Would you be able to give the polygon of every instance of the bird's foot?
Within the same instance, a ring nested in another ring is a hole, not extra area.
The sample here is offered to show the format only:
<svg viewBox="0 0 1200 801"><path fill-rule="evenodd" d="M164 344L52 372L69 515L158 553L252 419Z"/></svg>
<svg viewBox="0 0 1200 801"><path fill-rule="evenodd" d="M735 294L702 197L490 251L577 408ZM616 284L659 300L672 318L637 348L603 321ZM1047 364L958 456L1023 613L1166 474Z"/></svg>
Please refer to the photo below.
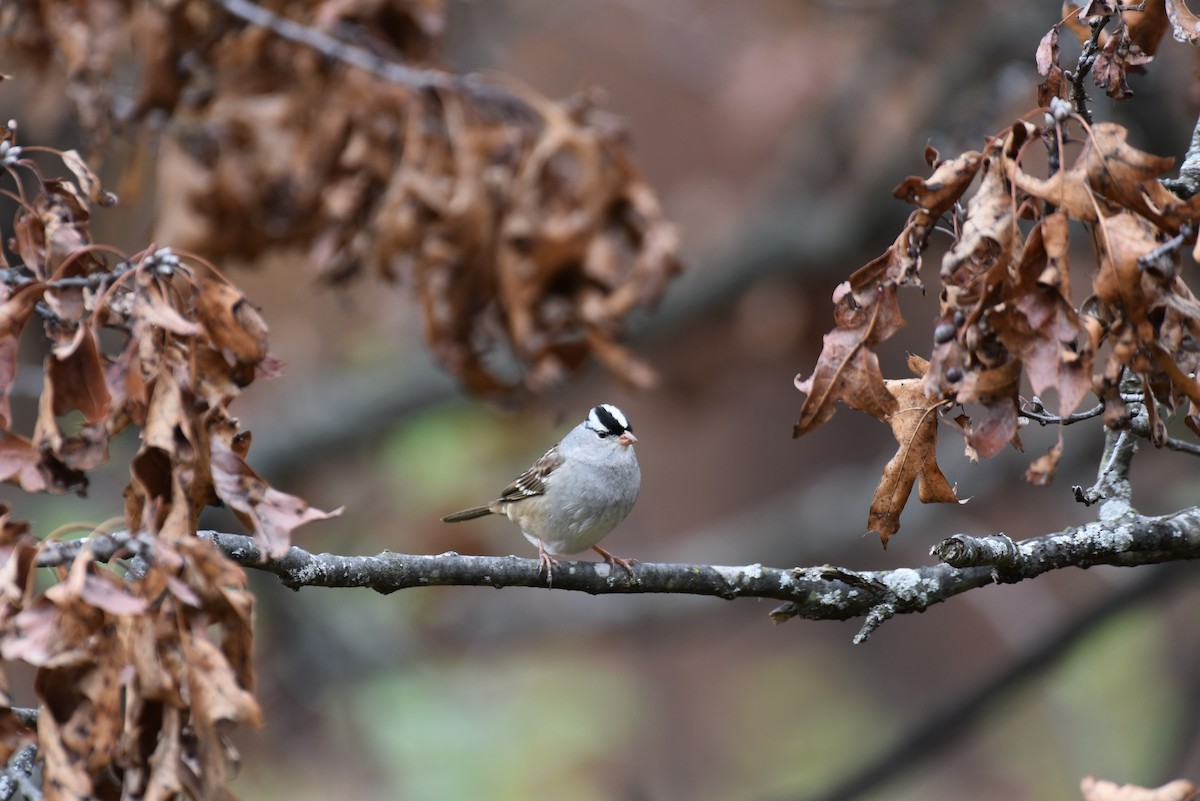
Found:
<svg viewBox="0 0 1200 801"><path fill-rule="evenodd" d="M600 554L610 566L614 566L619 565L627 571L631 577L637 578L635 572L633 565L641 563L634 559L624 559L616 556L598 546L593 546L593 550Z"/></svg>
<svg viewBox="0 0 1200 801"><path fill-rule="evenodd" d="M547 587L552 590L553 582L553 569L559 565L559 561L549 554L541 540L538 541L539 549L539 572L544 570L547 576Z"/></svg>

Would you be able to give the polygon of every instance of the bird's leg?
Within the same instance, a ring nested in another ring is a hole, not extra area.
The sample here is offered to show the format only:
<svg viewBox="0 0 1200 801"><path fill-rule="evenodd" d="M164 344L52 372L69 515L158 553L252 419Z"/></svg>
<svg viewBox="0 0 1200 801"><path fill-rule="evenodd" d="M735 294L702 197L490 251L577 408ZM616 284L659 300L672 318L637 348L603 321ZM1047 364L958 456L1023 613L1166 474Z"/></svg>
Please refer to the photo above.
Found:
<svg viewBox="0 0 1200 801"><path fill-rule="evenodd" d="M546 549L542 540L538 538L539 556L539 573L543 568L547 575L547 583L548 589L552 589L553 575L554 567L558 566L559 561L552 556Z"/></svg>
<svg viewBox="0 0 1200 801"><path fill-rule="evenodd" d="M593 546L592 549L602 556L607 563L611 566L619 565L627 571L631 577L635 576L633 565L639 563L638 560L629 559L629 560L618 557L605 550L598 546Z"/></svg>

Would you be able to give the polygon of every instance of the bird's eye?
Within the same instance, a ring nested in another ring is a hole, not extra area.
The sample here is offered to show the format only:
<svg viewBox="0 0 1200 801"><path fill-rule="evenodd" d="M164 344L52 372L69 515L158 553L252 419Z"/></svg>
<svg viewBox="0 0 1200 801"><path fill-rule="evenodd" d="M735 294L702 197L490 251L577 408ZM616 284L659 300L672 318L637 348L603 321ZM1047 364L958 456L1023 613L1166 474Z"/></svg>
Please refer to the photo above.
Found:
<svg viewBox="0 0 1200 801"><path fill-rule="evenodd" d="M601 438L605 438L609 436L611 432L605 431L601 431L596 434Z"/></svg>

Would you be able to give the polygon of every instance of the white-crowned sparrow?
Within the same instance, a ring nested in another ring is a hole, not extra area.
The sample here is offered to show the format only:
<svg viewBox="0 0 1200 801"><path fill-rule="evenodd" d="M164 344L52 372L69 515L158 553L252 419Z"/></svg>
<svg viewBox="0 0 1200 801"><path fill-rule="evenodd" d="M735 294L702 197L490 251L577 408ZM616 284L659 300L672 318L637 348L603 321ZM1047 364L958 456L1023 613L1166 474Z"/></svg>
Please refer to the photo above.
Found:
<svg viewBox="0 0 1200 801"><path fill-rule="evenodd" d="M633 575L631 560L620 559L596 544L628 515L636 500L640 485L640 472L633 446L637 440L624 414L613 405L602 404L593 408L586 419L572 430L500 493L499 497L485 505L450 514L441 519L446 522L457 522L493 514L502 514L518 525L525 537L539 548L539 564L547 571L548 583L552 585L555 556L577 554L590 548L598 553L611 565L619 564Z"/></svg>

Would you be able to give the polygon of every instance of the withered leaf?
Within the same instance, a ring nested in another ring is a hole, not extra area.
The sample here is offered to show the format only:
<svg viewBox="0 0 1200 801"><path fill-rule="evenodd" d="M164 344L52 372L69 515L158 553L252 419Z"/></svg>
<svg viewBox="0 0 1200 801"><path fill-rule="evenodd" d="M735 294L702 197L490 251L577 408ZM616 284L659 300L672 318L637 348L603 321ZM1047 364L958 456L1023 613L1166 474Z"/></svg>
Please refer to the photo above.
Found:
<svg viewBox="0 0 1200 801"><path fill-rule="evenodd" d="M989 458L995 455L1007 445L1011 444L1019 450L1017 403L1022 364L1019 359L1013 359L997 367L973 371L967 374L957 395L958 403L982 403L986 409L982 420L973 421L967 433L968 442L982 458Z"/></svg>
<svg viewBox="0 0 1200 801"><path fill-rule="evenodd" d="M1122 12L1122 17L1128 27L1130 41L1144 53L1150 56L1155 55L1162 38L1168 27L1168 19L1164 0L1147 0L1142 11L1128 10Z"/></svg>
<svg viewBox="0 0 1200 801"><path fill-rule="evenodd" d="M919 481L919 499L924 503L959 503L956 493L938 466L936 456L938 415L937 410L944 402L932 400L925 395L922 377L886 381L886 389L895 399L895 410L877 418L890 425L900 447L885 468L871 503L868 519L868 532L878 532L884 548L899 528L899 518L915 484ZM910 357L909 366L920 377L928 368L928 363L918 357Z"/></svg>
<svg viewBox="0 0 1200 801"><path fill-rule="evenodd" d="M90 327L79 324L76 345L64 357L54 353L46 359L47 382L53 385L54 415L61 416L73 410L80 410L88 423L96 423L106 418L111 407L111 400L98 347Z"/></svg>
<svg viewBox="0 0 1200 801"><path fill-rule="evenodd" d="M793 430L793 437L799 437L832 417L839 399L851 407L883 419L896 409L896 398L886 389L876 354L869 348L903 324L895 298L895 286L885 285L870 289L861 294L853 293L849 281L837 286L834 295L836 329L825 335L823 349L814 373L806 380L796 377L796 387L807 395L801 409L800 418Z"/></svg>
<svg viewBox="0 0 1200 801"><path fill-rule="evenodd" d="M116 204L116 198L104 190L99 179L76 150L71 149L61 153L61 157L64 164L76 177L79 182L79 186L90 201L102 206L110 206Z"/></svg>
<svg viewBox="0 0 1200 801"><path fill-rule="evenodd" d="M184 754L181 741L182 731L182 712L177 706L165 705L162 714L162 723L154 749L148 759L149 775L146 786L144 801L172 801L180 796L183 785L179 774L184 764Z"/></svg>
<svg viewBox="0 0 1200 801"><path fill-rule="evenodd" d="M1041 39L1035 53L1035 62L1039 74L1044 78L1049 75L1052 67L1057 66L1059 49L1058 38L1058 28L1055 24Z"/></svg>
<svg viewBox="0 0 1200 801"><path fill-rule="evenodd" d="M1096 195L1139 211L1149 211L1148 206L1143 199L1150 190L1148 184L1171 168L1174 159L1160 157L1138 150L1127 143L1127 129L1114 123L1097 123L1092 129L1070 170L1061 170L1045 180L1026 173L1015 160L1006 162L1010 180L1021 190L1063 209L1071 218L1087 222L1097 222L1099 204Z"/></svg>
<svg viewBox="0 0 1200 801"><path fill-rule="evenodd" d="M1149 222L1132 213L1122 212L1103 219L1099 227L1100 264L1093 284L1097 297L1101 302L1120 309L1124 317L1136 327L1144 321L1149 311L1147 289L1154 293L1154 289L1140 268L1138 259L1158 245L1157 232Z"/></svg>
<svg viewBox="0 0 1200 801"><path fill-rule="evenodd" d="M994 156L984 159L983 177L978 188L967 204L967 213L960 236L943 259L940 273L944 284L949 284L958 289L943 304L943 313L952 312L950 305L964 309L965 304L960 295L972 298L977 297L978 279L996 264L1005 264L1014 246L1016 234L1014 201L1002 171L998 168Z"/></svg>
<svg viewBox="0 0 1200 801"><path fill-rule="evenodd" d="M0 433L0 480L14 484L27 492L45 492L48 487L46 480L39 468L39 455L30 441L10 433Z"/></svg>
<svg viewBox="0 0 1200 801"><path fill-rule="evenodd" d="M0 305L0 428L7 430L11 416L9 398L16 375L17 356L21 334L36 304L41 298L45 289L45 283L38 281L32 281L19 286L10 292L6 289L0 289L0 296L4 297Z"/></svg>
<svg viewBox="0 0 1200 801"><path fill-rule="evenodd" d="M80 599L90 605L103 610L113 615L136 615L145 612L148 606L145 599L132 595L128 591L113 574L105 572L90 572L86 576L80 592Z"/></svg>
<svg viewBox="0 0 1200 801"><path fill-rule="evenodd" d="M950 210L966 191L977 174L982 163L982 154L976 151L969 151L953 159L941 162L927 179L913 176L907 178L893 190L893 196L907 201L919 207L935 220Z"/></svg>
<svg viewBox="0 0 1200 801"><path fill-rule="evenodd" d="M38 717L38 738L40 755L43 761L43 772L46 784L54 789L54 798L60 801L89 801L96 797L93 783L86 769L86 765L80 755L71 751L63 741L63 728L54 719L54 715L46 714Z"/></svg>
<svg viewBox="0 0 1200 801"><path fill-rule="evenodd" d="M1096 56L1093 67L1093 74L1096 84L1105 91L1108 96L1116 100L1127 99L1133 95L1126 78L1127 67L1147 63L1152 57L1145 54L1140 47L1131 42L1127 25L1122 22L1102 46Z"/></svg>
<svg viewBox="0 0 1200 801"><path fill-rule="evenodd" d="M203 330L200 324L183 316L169 297L169 290L164 281L149 270L140 270L136 277L136 292L133 313L136 320L184 336L194 336Z"/></svg>
<svg viewBox="0 0 1200 801"><path fill-rule="evenodd" d="M1055 444L1050 447L1047 452L1034 460L1026 470L1025 479L1028 483L1038 486L1046 486L1052 482L1062 455L1064 442L1060 428L1059 436Z"/></svg>
<svg viewBox="0 0 1200 801"><path fill-rule="evenodd" d="M256 364L267 356L267 327L260 313L245 297L242 292L227 284L214 280L207 280L200 286L197 307L198 316L208 337L231 363Z"/></svg>
<svg viewBox="0 0 1200 801"><path fill-rule="evenodd" d="M949 161L939 161L936 151L927 152L927 161L934 165L934 172L927 180L912 175L893 190L894 197L905 199L918 206L893 244L884 254L859 270L850 279L856 291L862 288L867 278L872 285L887 282L902 285L922 286L920 278L921 254L926 247L929 235L942 216L951 210L968 188L983 163L981 154L971 150Z"/></svg>
<svg viewBox="0 0 1200 801"><path fill-rule="evenodd" d="M311 507L303 500L275 489L254 472L245 461L218 438L212 438L212 466L213 482L216 493L239 517L251 530L269 558L278 558L285 555L291 544L291 533L295 528L310 522L328 519L341 514L342 508L327 512Z"/></svg>
<svg viewBox="0 0 1200 801"><path fill-rule="evenodd" d="M1063 417L1074 411L1091 388L1092 349L1088 330L1071 303L1070 276L1068 261L1069 240L1067 216L1060 212L1045 216L1031 232L1023 252L1014 289L1016 296L1009 315L1019 315L1021 320L1005 324L1012 318L1001 312L991 318L1001 340L1009 350L1020 357L1035 394L1044 399L1051 389L1058 394L1058 414Z"/></svg>
<svg viewBox="0 0 1200 801"><path fill-rule="evenodd" d="M1058 25L1054 25L1045 35L1040 42L1036 51L1035 58L1037 69L1043 80L1039 83L1037 98L1039 107L1048 107L1051 100L1056 97L1067 98L1067 85L1064 72L1059 64L1060 49L1058 41L1059 37Z"/></svg>
<svg viewBox="0 0 1200 801"><path fill-rule="evenodd" d="M191 703L190 710L196 733L207 746L198 753L201 787L219 788L224 785L228 767L227 757L221 732L222 724L229 722L257 727L262 727L262 712L252 693L240 684L221 653L202 632L184 632L181 640L183 656L187 663L186 682Z"/></svg>

